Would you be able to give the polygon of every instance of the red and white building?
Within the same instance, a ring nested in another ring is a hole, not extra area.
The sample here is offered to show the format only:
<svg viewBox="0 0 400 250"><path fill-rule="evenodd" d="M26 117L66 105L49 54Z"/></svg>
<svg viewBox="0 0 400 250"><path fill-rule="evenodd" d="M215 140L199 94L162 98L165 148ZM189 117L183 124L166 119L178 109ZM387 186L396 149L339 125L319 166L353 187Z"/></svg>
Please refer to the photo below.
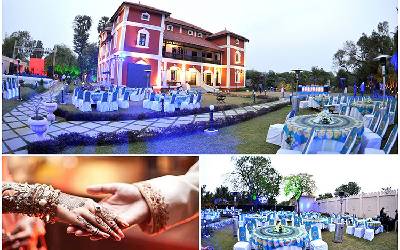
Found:
<svg viewBox="0 0 400 250"><path fill-rule="evenodd" d="M119 7L110 20L111 26L100 34L100 42L98 66L98 80L131 87L145 87L149 84L155 88L167 87L179 83L188 83L195 86L202 86L207 85L219 88L229 89L240 88L245 85L245 59L246 43L250 41L242 36L226 30L217 33L213 33L186 22L172 18L168 12L140 4L124 2Z"/></svg>

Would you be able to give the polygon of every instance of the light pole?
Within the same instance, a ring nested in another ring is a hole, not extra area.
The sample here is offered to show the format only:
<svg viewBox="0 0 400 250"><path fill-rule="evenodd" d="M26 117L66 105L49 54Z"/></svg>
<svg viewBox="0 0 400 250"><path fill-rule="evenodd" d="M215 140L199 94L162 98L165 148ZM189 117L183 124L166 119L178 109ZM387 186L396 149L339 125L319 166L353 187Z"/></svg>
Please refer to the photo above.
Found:
<svg viewBox="0 0 400 250"><path fill-rule="evenodd" d="M296 75L296 91L297 93L298 84L299 86L299 81L300 73L305 70L298 69L294 69L292 70ZM294 91L292 87L292 96L294 95Z"/></svg>
<svg viewBox="0 0 400 250"><path fill-rule="evenodd" d="M152 73L151 69L146 69L148 70L145 70L147 78L147 88L150 88L150 81L151 71Z"/></svg>
<svg viewBox="0 0 400 250"><path fill-rule="evenodd" d="M387 60L392 56L382 54L374 59L375 61L379 61L382 70L383 82L383 99L385 98L386 94L386 64Z"/></svg>
<svg viewBox="0 0 400 250"><path fill-rule="evenodd" d="M117 68L116 77L113 78L116 79L117 79L117 81L116 85L119 86L119 80L120 82L119 75L119 55L114 55L114 64L117 64Z"/></svg>
<svg viewBox="0 0 400 250"><path fill-rule="evenodd" d="M18 64L17 73L17 78L18 94L18 100L21 101L22 101L21 92L21 85L19 81L20 67L20 59L17 59L17 66Z"/></svg>

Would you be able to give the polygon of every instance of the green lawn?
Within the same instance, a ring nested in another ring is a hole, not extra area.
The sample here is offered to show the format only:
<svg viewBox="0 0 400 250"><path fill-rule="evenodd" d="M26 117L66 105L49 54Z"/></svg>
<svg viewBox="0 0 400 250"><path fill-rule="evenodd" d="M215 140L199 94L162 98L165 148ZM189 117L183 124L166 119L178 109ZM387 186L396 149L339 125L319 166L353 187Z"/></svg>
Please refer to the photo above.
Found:
<svg viewBox="0 0 400 250"><path fill-rule="evenodd" d="M352 236L345 234L343 243L338 244L333 242L334 233L332 232L322 231L322 239L327 243L330 250L372 250L372 249L393 250L397 249L398 243L398 234L395 232L383 233L376 235L372 242ZM233 227L229 226L221 230L214 232L213 236L208 239L202 239L202 246L208 246L212 245L216 250L232 250L234 245L238 240L232 236L232 228Z"/></svg>
<svg viewBox="0 0 400 250"><path fill-rule="evenodd" d="M28 100L34 96L34 95L40 93L42 93L46 90L42 87L38 87L38 89L35 89L31 87L21 87L21 96L24 101ZM17 106L21 104L21 103L22 102L17 100L18 97L16 97L10 100L2 99L2 113L4 114L9 112L15 108Z"/></svg>

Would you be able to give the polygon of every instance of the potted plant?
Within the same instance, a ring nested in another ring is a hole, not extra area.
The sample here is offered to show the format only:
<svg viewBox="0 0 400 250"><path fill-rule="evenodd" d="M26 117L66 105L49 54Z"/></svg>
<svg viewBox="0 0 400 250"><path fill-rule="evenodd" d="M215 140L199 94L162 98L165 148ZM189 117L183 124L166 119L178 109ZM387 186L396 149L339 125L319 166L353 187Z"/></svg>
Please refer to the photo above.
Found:
<svg viewBox="0 0 400 250"><path fill-rule="evenodd" d="M40 115L39 114L40 107L42 103L42 98L40 98L35 104L34 108L35 112L35 116L31 117L28 119L28 123L32 131L35 132L36 135L38 140L42 140L45 139L45 134L48 128L48 120L44 117Z"/></svg>
<svg viewBox="0 0 400 250"><path fill-rule="evenodd" d="M58 105L53 99L54 89L52 88L50 88L49 93L49 99L44 104L45 107L47 112L48 112L47 116L47 120L51 122L55 121L55 115L52 113L57 110L58 106Z"/></svg>

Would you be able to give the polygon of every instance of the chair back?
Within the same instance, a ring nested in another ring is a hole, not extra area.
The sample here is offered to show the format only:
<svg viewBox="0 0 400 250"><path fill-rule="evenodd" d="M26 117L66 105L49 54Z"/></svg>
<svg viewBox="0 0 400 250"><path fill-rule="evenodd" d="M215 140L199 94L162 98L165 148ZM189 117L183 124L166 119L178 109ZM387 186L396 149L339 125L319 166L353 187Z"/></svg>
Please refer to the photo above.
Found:
<svg viewBox="0 0 400 250"><path fill-rule="evenodd" d="M197 98L196 103L200 103L201 101L202 95L200 91L197 96Z"/></svg>
<svg viewBox="0 0 400 250"><path fill-rule="evenodd" d="M374 105L373 109L373 113L377 111L379 108L379 104L377 101Z"/></svg>
<svg viewBox="0 0 400 250"><path fill-rule="evenodd" d="M125 91L123 98L124 101L127 101L128 100L130 95L128 91Z"/></svg>
<svg viewBox="0 0 400 250"><path fill-rule="evenodd" d="M108 101L108 92L104 92L102 96L101 102L103 102L103 103Z"/></svg>
<svg viewBox="0 0 400 250"><path fill-rule="evenodd" d="M379 125L376 133L381 137L383 137L385 134L389 124L389 117L388 113L385 113L385 114L382 119Z"/></svg>
<svg viewBox="0 0 400 250"><path fill-rule="evenodd" d="M353 148L357 138L357 129L355 126L351 131L347 137L345 142L340 152L340 154L349 154Z"/></svg>
<svg viewBox="0 0 400 250"><path fill-rule="evenodd" d="M379 121L380 113L381 112L376 111L375 110L374 115L368 127L372 132L374 132Z"/></svg>
<svg viewBox="0 0 400 250"><path fill-rule="evenodd" d="M302 152L302 154L308 154L308 153L310 149L310 147L314 139L315 135L315 128L313 127L310 132L310 136Z"/></svg>
<svg viewBox="0 0 400 250"><path fill-rule="evenodd" d="M192 94L190 94L190 96L189 103L193 103L194 99L194 95Z"/></svg>
<svg viewBox="0 0 400 250"><path fill-rule="evenodd" d="M123 89L122 87L121 95L124 96L126 91L126 90L125 86Z"/></svg>
<svg viewBox="0 0 400 250"><path fill-rule="evenodd" d="M393 128L385 145L383 149L383 151L387 154L389 154L394 144L397 139L398 133L398 124L396 124Z"/></svg>
<svg viewBox="0 0 400 250"><path fill-rule="evenodd" d="M270 226L271 225L275 225L275 218L273 217L271 217L268 222Z"/></svg>
<svg viewBox="0 0 400 250"><path fill-rule="evenodd" d="M83 90L78 90L78 99L79 99L83 100L84 92Z"/></svg>
<svg viewBox="0 0 400 250"><path fill-rule="evenodd" d="M116 102L118 98L118 91L114 91L112 95L112 102Z"/></svg>
<svg viewBox="0 0 400 250"><path fill-rule="evenodd" d="M311 228L310 232L311 240L312 241L320 239L320 237L319 228L315 225L314 224Z"/></svg>
<svg viewBox="0 0 400 250"><path fill-rule="evenodd" d="M171 98L170 104L174 104L176 99L176 94L173 94Z"/></svg>
<svg viewBox="0 0 400 250"><path fill-rule="evenodd" d="M155 94L156 93L152 92L149 97L149 101L154 101L155 99Z"/></svg>
<svg viewBox="0 0 400 250"><path fill-rule="evenodd" d="M347 111L346 113L347 109L347 105L343 105L341 108L340 113L340 115L346 115Z"/></svg>
<svg viewBox="0 0 400 250"><path fill-rule="evenodd" d="M78 93L78 90L80 89L76 88L75 87L73 94L73 96L77 97Z"/></svg>
<svg viewBox="0 0 400 250"><path fill-rule="evenodd" d="M89 91L85 91L84 96L84 102L90 102L91 101L90 96L91 98L91 92Z"/></svg>
<svg viewBox="0 0 400 250"><path fill-rule="evenodd" d="M396 100L392 100L391 102L390 111L391 113L395 113L397 108L397 101Z"/></svg>

